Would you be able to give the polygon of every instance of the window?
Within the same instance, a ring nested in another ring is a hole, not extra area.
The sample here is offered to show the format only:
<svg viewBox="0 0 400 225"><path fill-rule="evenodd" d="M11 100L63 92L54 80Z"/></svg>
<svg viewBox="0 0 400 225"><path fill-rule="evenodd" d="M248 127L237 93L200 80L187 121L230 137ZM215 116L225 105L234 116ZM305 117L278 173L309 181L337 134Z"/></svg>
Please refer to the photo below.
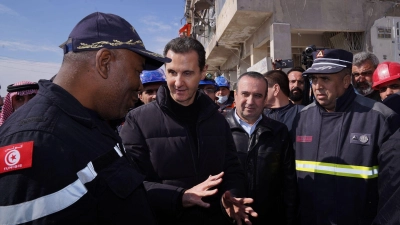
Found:
<svg viewBox="0 0 400 225"><path fill-rule="evenodd" d="M390 27L377 27L377 30L378 38L382 38L389 39L391 38L391 33L392 31Z"/></svg>

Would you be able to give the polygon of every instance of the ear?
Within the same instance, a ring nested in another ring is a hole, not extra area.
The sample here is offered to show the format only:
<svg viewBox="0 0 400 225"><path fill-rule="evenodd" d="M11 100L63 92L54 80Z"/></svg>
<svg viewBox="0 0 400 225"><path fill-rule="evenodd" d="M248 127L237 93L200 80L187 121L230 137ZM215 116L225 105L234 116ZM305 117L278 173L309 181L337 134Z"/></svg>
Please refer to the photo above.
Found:
<svg viewBox="0 0 400 225"><path fill-rule="evenodd" d="M350 84L352 79L351 77L352 76L348 74L344 76L343 81L344 88L348 89L346 88L348 88Z"/></svg>
<svg viewBox="0 0 400 225"><path fill-rule="evenodd" d="M114 58L115 57L113 53L109 50L105 48L101 48L96 54L96 70L100 76L106 79L108 78L110 70L111 62Z"/></svg>
<svg viewBox="0 0 400 225"><path fill-rule="evenodd" d="M201 73L202 77L201 76L201 80L205 79L206 74L208 69L208 65L206 64L203 69Z"/></svg>
<svg viewBox="0 0 400 225"><path fill-rule="evenodd" d="M276 97L280 91L280 88L278 84L274 84L273 89L273 95Z"/></svg>

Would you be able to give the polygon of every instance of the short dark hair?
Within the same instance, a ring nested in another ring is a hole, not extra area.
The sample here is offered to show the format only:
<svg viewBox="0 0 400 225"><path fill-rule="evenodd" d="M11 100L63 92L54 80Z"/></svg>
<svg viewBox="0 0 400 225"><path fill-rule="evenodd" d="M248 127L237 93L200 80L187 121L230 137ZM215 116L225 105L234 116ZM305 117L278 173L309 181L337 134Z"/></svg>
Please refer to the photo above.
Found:
<svg viewBox="0 0 400 225"><path fill-rule="evenodd" d="M199 41L194 38L190 37L179 37L174 39L172 39L165 47L163 53L165 57L170 49L172 51L175 53L187 53L191 51L195 51L197 53L198 57L198 63L201 71L204 71L203 70L205 66L205 51L204 47Z"/></svg>
<svg viewBox="0 0 400 225"><path fill-rule="evenodd" d="M264 81L266 85L266 89L265 96L267 95L268 89L268 82L264 77L263 75L257 72L251 71L250 72L246 72L240 75L238 79L237 80L236 91L238 91L238 86L240 85L238 85L242 77L251 77L259 80L263 80Z"/></svg>
<svg viewBox="0 0 400 225"><path fill-rule="evenodd" d="M289 81L288 77L286 73L280 70L270 70L272 71L268 71L264 76L266 80L267 79L269 86L270 87L271 87L277 83L285 96L289 97L290 93L289 86Z"/></svg>
<svg viewBox="0 0 400 225"><path fill-rule="evenodd" d="M298 67L294 67L287 72L287 76L288 75L292 72L295 71L303 73L305 71L302 67L296 66Z"/></svg>

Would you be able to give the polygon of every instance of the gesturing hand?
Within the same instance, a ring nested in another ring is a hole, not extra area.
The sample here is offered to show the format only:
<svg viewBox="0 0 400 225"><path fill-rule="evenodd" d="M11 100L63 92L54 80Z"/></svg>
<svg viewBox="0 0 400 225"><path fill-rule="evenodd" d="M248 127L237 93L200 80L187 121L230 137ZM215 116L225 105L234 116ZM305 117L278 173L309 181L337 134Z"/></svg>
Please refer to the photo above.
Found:
<svg viewBox="0 0 400 225"><path fill-rule="evenodd" d="M232 197L229 191L227 191L223 194L222 199L222 203L227 213L231 218L235 219L238 225L242 225L242 221L243 219L246 224L250 225L252 224L249 219L249 215L254 216L252 217L256 217L259 215L249 206L248 206L244 204L249 204L253 202L253 198L236 198Z"/></svg>
<svg viewBox="0 0 400 225"><path fill-rule="evenodd" d="M182 203L183 207L190 207L196 205L207 208L211 205L202 201L202 197L210 196L215 194L218 190L217 189L209 190L209 189L214 187L220 184L222 181L223 172L221 172L221 173L214 176L210 176L203 182L185 191L182 197Z"/></svg>

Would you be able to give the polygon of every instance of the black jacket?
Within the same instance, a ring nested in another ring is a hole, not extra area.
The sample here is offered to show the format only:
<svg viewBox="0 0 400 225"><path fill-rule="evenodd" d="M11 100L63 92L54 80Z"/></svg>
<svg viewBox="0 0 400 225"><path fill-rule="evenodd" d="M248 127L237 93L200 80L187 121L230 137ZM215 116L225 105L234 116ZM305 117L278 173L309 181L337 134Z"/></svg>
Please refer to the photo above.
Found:
<svg viewBox="0 0 400 225"><path fill-rule="evenodd" d="M400 92L398 92L389 96L383 100L383 104L384 104L390 108L398 114L400 115Z"/></svg>
<svg viewBox="0 0 400 225"><path fill-rule="evenodd" d="M365 97L366 97L373 100L380 102L382 101L380 95L379 91L377 90L375 90L369 94L364 96Z"/></svg>
<svg viewBox="0 0 400 225"><path fill-rule="evenodd" d="M48 216L36 219L31 224L125 224L129 223L146 224L155 224L155 219L148 203L145 189L143 185L144 176L138 173L134 166L129 164L127 158L115 155L114 147L121 141L118 135L94 112L85 108L71 95L59 86L48 81L40 81L37 95L14 113L8 119L0 128L0 147L23 142L33 141L33 152L32 167L0 174L0 224L9 217L13 219L20 218L19 222L33 214L44 212L48 212ZM82 173L81 169L92 167L87 165L90 161L98 175L91 182L88 178L96 174L94 172ZM31 209L17 204L31 201L39 203ZM6 210L2 207L11 205L15 208L11 214L5 216ZM68 205L63 204L71 200ZM10 224L17 224L16 220Z"/></svg>
<svg viewBox="0 0 400 225"><path fill-rule="evenodd" d="M206 95L198 93L196 100L200 105L200 110L196 127L198 148L197 154L188 126L171 111L171 99L167 86L160 86L156 100L133 110L128 114L120 134L128 154L136 161L146 174L146 180L161 183L148 189L150 197L154 193L161 198L165 198L168 204L160 204L156 202L152 205L161 224L221 224L219 220L223 216L220 204L220 198L225 190L231 190L235 196L244 195L244 173L240 165L229 127L225 119L218 111L218 106ZM225 172L222 185L218 189L218 195L205 200L211 203L211 207L206 209L197 206L180 210L181 204L180 195L184 189L188 189L204 181L211 175L215 175L221 172ZM170 185L166 194L164 188L165 184ZM169 204L175 200L175 204Z"/></svg>
<svg viewBox="0 0 400 225"><path fill-rule="evenodd" d="M378 155L378 159L380 163L379 170L378 185L379 183L379 199L378 210L377 215L373 223L375 225L400 225L400 166L400 130L397 130L383 145Z"/></svg>
<svg viewBox="0 0 400 225"><path fill-rule="evenodd" d="M294 120L296 117L297 113L298 113L305 107L302 105L298 105L294 104L290 101L289 104L283 107L277 108L265 108L264 111L264 115L265 115L270 118L285 124L288 128L289 131L291 131Z"/></svg>
<svg viewBox="0 0 400 225"><path fill-rule="evenodd" d="M371 224L377 212L378 200L378 179L380 175L378 169L381 165L378 156L383 144L399 126L399 116L383 104L356 94L350 84L346 92L336 100L336 107L334 112L327 112L316 101L304 108L298 115L296 130L295 150L296 154L296 166L299 190L301 223L305 225L336 224L351 225L358 224L363 225Z"/></svg>
<svg viewBox="0 0 400 225"><path fill-rule="evenodd" d="M231 129L233 137L239 156L242 165L246 173L247 181L247 196L254 198L253 208L258 214L258 218L252 219L252 224L272 224L276 225L283 224L293 224L296 215L297 203L297 189L294 153L287 128L284 124L266 117L263 115L251 136L249 136L235 118L234 114L236 110L232 110L226 117Z"/></svg>

